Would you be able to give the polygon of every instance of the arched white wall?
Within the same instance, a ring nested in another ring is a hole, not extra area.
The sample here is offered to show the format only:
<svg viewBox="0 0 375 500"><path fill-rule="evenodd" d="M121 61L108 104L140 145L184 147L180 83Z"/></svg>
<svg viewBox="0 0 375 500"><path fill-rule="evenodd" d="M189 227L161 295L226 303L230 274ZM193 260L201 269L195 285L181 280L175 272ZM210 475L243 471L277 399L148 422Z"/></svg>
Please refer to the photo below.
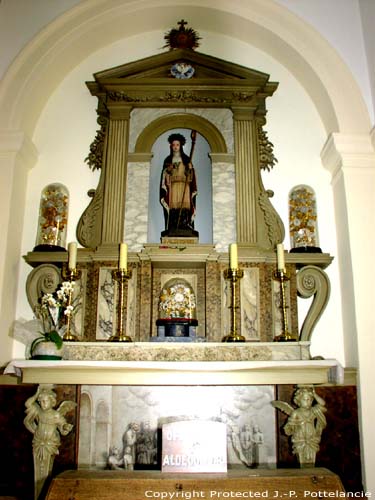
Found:
<svg viewBox="0 0 375 500"><path fill-rule="evenodd" d="M92 52L116 40L142 32L158 29L162 32L175 24L182 11L191 25L203 30L226 34L247 42L262 49L284 65L296 76L312 97L323 119L327 132L340 131L349 133L368 132L370 127L368 115L359 89L348 69L338 55L326 41L308 25L275 2L262 0L234 1L230 5L224 0L206 0L202 6L202 1L148 0L141 2L121 0L91 0L81 3L48 25L19 55L5 76L0 96L0 106L5 122L12 128L21 127L30 133L48 96L69 71ZM334 66L335 78L331 77ZM347 102L354 104L348 109Z"/></svg>

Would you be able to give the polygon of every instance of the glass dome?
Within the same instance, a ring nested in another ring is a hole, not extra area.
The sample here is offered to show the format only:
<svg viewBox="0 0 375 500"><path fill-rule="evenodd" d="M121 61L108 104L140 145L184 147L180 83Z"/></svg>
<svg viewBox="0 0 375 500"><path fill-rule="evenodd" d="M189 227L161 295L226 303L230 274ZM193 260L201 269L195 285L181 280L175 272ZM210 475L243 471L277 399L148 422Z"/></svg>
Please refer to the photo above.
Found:
<svg viewBox="0 0 375 500"><path fill-rule="evenodd" d="M159 319L172 319L176 318L183 319L196 319L196 300L194 292L190 284L186 280L179 278L174 278L165 283L159 297Z"/></svg>
<svg viewBox="0 0 375 500"><path fill-rule="evenodd" d="M291 247L291 251L320 251L318 240L317 215L316 200L314 189L306 185L299 185L292 188L289 194L289 227Z"/></svg>
<svg viewBox="0 0 375 500"><path fill-rule="evenodd" d="M42 191L40 202L36 245L33 251L44 250L65 250L66 245L69 197L68 189L63 185L58 183L48 184Z"/></svg>

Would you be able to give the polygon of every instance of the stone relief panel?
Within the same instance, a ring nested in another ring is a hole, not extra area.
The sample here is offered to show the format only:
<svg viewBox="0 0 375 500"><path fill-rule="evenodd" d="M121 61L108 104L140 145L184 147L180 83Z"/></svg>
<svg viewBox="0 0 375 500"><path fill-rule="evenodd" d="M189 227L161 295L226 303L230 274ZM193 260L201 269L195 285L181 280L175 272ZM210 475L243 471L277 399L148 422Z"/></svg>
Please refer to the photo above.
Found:
<svg viewBox="0 0 375 500"><path fill-rule="evenodd" d="M274 467L276 462L275 412L270 402L275 399L274 386L184 387L183 391L177 387L82 386L82 399L91 404L85 404L80 417L81 428L88 425L93 429L80 433L79 446L79 468L141 469L151 469L160 470L161 442L161 430L163 423L185 420L209 420L226 423L228 468L261 468ZM98 411L104 405L106 410L105 415ZM99 424L100 430L99 436L96 432Z"/></svg>
<svg viewBox="0 0 375 500"><path fill-rule="evenodd" d="M99 273L98 298L97 317L96 326L97 324L96 340L106 340L116 333L117 297L117 288L111 274L113 268L101 267ZM126 334L135 340L136 328L136 297L137 273L133 271L131 279L127 283L126 324Z"/></svg>

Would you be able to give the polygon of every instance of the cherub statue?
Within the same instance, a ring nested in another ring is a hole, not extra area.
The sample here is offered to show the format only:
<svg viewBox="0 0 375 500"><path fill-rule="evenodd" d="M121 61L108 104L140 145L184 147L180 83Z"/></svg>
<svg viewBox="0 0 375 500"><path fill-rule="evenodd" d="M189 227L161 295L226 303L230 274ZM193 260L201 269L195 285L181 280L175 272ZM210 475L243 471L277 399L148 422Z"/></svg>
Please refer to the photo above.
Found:
<svg viewBox="0 0 375 500"><path fill-rule="evenodd" d="M38 386L37 392L25 402L26 416L24 420L25 427L34 435L32 443L34 462L34 475L35 485L34 489L35 499L37 499L42 489L44 482L51 473L55 455L59 454L60 434L65 436L72 430L73 425L66 422L65 414L75 408L76 403L71 401L65 401L61 403L57 409L53 409L56 405L56 395L49 384L44 386Z"/></svg>
<svg viewBox="0 0 375 500"><path fill-rule="evenodd" d="M293 400L297 407L296 409L284 401L272 401L272 405L287 414L289 417L284 427L285 434L291 436L291 440L293 445L293 453L297 455L301 467L308 467L314 466L317 452L319 451L319 446L323 429L326 427L326 419L324 414L326 411L325 401L316 393L314 387L310 385L300 385L296 391ZM317 404L313 404L315 400Z"/></svg>

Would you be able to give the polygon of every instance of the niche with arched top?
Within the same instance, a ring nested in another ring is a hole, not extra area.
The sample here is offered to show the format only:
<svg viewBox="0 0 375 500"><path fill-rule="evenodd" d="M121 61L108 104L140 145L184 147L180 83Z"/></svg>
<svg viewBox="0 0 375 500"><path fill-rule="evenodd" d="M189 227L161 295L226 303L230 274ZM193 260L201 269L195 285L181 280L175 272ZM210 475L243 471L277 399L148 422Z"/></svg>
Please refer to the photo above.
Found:
<svg viewBox="0 0 375 500"><path fill-rule="evenodd" d="M162 206L160 199L160 193L161 175L165 158L170 154L170 149L168 141L168 137L177 133L183 135L186 140L183 150L190 158L195 171L197 182L197 194L194 200L195 206L195 215L193 219L194 228L199 234L199 243L212 243L213 239L212 189L212 169L210 155L211 149L207 141L204 136L198 133L196 138L195 147L193 148L191 137L192 129L179 128L175 128L162 133L155 142L152 148L152 158L150 170L150 181L148 215L148 243L155 243L160 241L161 233L166 229Z"/></svg>

